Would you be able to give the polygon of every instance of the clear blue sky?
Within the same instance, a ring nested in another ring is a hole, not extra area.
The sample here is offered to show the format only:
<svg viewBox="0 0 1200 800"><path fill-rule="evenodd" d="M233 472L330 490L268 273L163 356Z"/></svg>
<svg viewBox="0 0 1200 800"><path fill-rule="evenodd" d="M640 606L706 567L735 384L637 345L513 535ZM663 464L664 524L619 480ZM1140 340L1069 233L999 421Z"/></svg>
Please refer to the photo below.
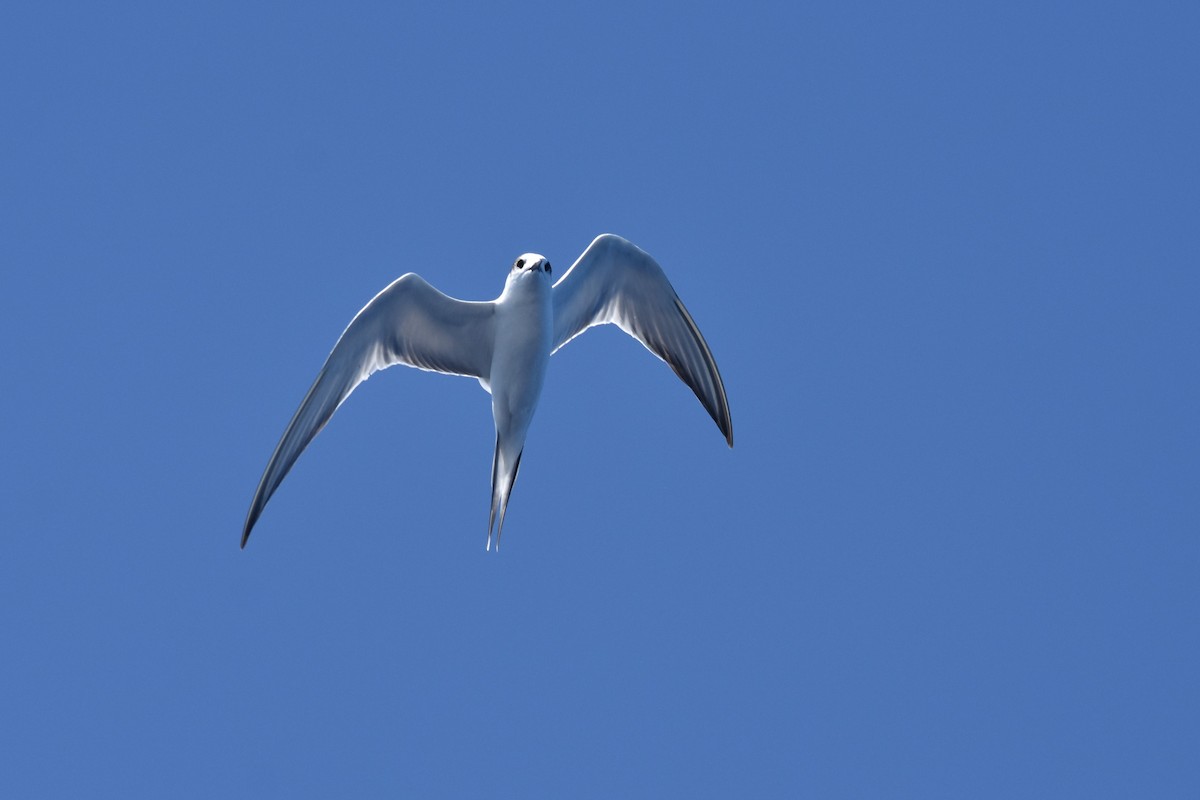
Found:
<svg viewBox="0 0 1200 800"><path fill-rule="evenodd" d="M1200 790L1200 508L1197 44L1200 16L1193 4L732 4L728 7L543 4L69 4L6 2L0 12L0 470L0 748L3 797L1196 797ZM711 344L728 388L737 445L731 452L692 394L635 342L611 328L590 333L554 357L497 554L484 553L493 437L488 397L474 382L395 368L362 386L295 467L242 552L239 528L267 457L338 334L371 295L408 270L461 299L493 299L515 255L537 250L562 269L601 231L623 234L658 257Z"/></svg>

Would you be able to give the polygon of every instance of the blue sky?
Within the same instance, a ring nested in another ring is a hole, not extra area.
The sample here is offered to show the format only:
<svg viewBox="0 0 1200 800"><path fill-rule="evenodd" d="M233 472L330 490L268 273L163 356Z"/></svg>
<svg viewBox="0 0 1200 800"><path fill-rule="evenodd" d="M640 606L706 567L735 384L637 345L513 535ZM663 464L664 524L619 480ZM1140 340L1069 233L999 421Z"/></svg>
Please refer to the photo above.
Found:
<svg viewBox="0 0 1200 800"><path fill-rule="evenodd" d="M0 12L0 339L4 364L0 585L0 794L7 796L437 796L1194 797L1200 788L1198 454L1197 11L1185 4L970 4L504 5L43 4L8 3ZM563 268L602 231L627 236L659 259L711 345L728 388L737 444L731 452L692 394L636 343L611 328L591 332L553 358L497 555L484 552L493 436L488 398L474 382L394 368L361 387L298 463L241 552L239 530L256 483L280 433L345 323L381 287L408 270L461 299L495 298L514 256L532 249Z"/></svg>

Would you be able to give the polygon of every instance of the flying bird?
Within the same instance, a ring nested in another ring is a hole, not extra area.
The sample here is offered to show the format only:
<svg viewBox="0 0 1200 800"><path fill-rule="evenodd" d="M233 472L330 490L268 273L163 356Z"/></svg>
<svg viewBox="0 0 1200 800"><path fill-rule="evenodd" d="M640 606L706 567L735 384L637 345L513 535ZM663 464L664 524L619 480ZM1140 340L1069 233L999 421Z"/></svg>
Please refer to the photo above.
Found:
<svg viewBox="0 0 1200 800"><path fill-rule="evenodd" d="M299 457L353 390L373 373L397 364L476 379L491 396L496 438L492 470L492 493L486 549L491 549L493 528L497 550L509 499L517 474L526 437L540 395L550 356L591 326L614 323L669 365L679 378L692 389L732 448L732 424L725 389L712 353L692 318L654 258L620 236L605 234L598 236L558 281L551 284L551 264L542 254L526 253L513 262L500 297L490 302L463 302L440 292L415 273L404 274L377 295L353 318L333 349L284 432L267 465L251 503L241 539L243 549L263 509Z"/></svg>

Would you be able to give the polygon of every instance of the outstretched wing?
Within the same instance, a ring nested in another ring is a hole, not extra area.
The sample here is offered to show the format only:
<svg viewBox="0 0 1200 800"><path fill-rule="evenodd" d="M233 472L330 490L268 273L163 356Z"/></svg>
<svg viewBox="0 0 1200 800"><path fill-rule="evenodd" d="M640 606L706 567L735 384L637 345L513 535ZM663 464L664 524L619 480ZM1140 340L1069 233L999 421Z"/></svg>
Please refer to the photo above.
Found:
<svg viewBox="0 0 1200 800"><path fill-rule="evenodd" d="M494 338L494 302L461 302L440 292L414 273L403 275L371 300L354 318L343 333L287 427L266 468L249 509L241 543L243 548L258 517L301 453L325 425L350 393L373 373L399 363L425 370L478 378L486 385L490 370Z"/></svg>
<svg viewBox="0 0 1200 800"><path fill-rule="evenodd" d="M604 234L596 238L554 287L554 351L591 326L614 323L669 365L693 391L712 417L732 448L732 424L725 390L715 361L701 333L659 266L646 252L619 236Z"/></svg>

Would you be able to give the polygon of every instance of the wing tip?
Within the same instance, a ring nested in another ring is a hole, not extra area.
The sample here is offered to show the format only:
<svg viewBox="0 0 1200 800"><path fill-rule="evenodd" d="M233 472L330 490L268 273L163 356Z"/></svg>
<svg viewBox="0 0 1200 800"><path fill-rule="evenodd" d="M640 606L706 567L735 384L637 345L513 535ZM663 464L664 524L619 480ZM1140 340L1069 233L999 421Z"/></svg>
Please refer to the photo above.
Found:
<svg viewBox="0 0 1200 800"><path fill-rule="evenodd" d="M239 548L244 550L246 546L251 533L262 512L265 503L260 502L261 496L261 491L256 496L250 508L244 525Z"/></svg>
<svg viewBox="0 0 1200 800"><path fill-rule="evenodd" d="M733 449L732 418L724 383L714 357L697 325L680 298L676 294L674 298L675 306L683 319L705 363L713 391L710 395L701 385L688 380L686 373L672 364L677 375L690 387L724 436L729 447Z"/></svg>

